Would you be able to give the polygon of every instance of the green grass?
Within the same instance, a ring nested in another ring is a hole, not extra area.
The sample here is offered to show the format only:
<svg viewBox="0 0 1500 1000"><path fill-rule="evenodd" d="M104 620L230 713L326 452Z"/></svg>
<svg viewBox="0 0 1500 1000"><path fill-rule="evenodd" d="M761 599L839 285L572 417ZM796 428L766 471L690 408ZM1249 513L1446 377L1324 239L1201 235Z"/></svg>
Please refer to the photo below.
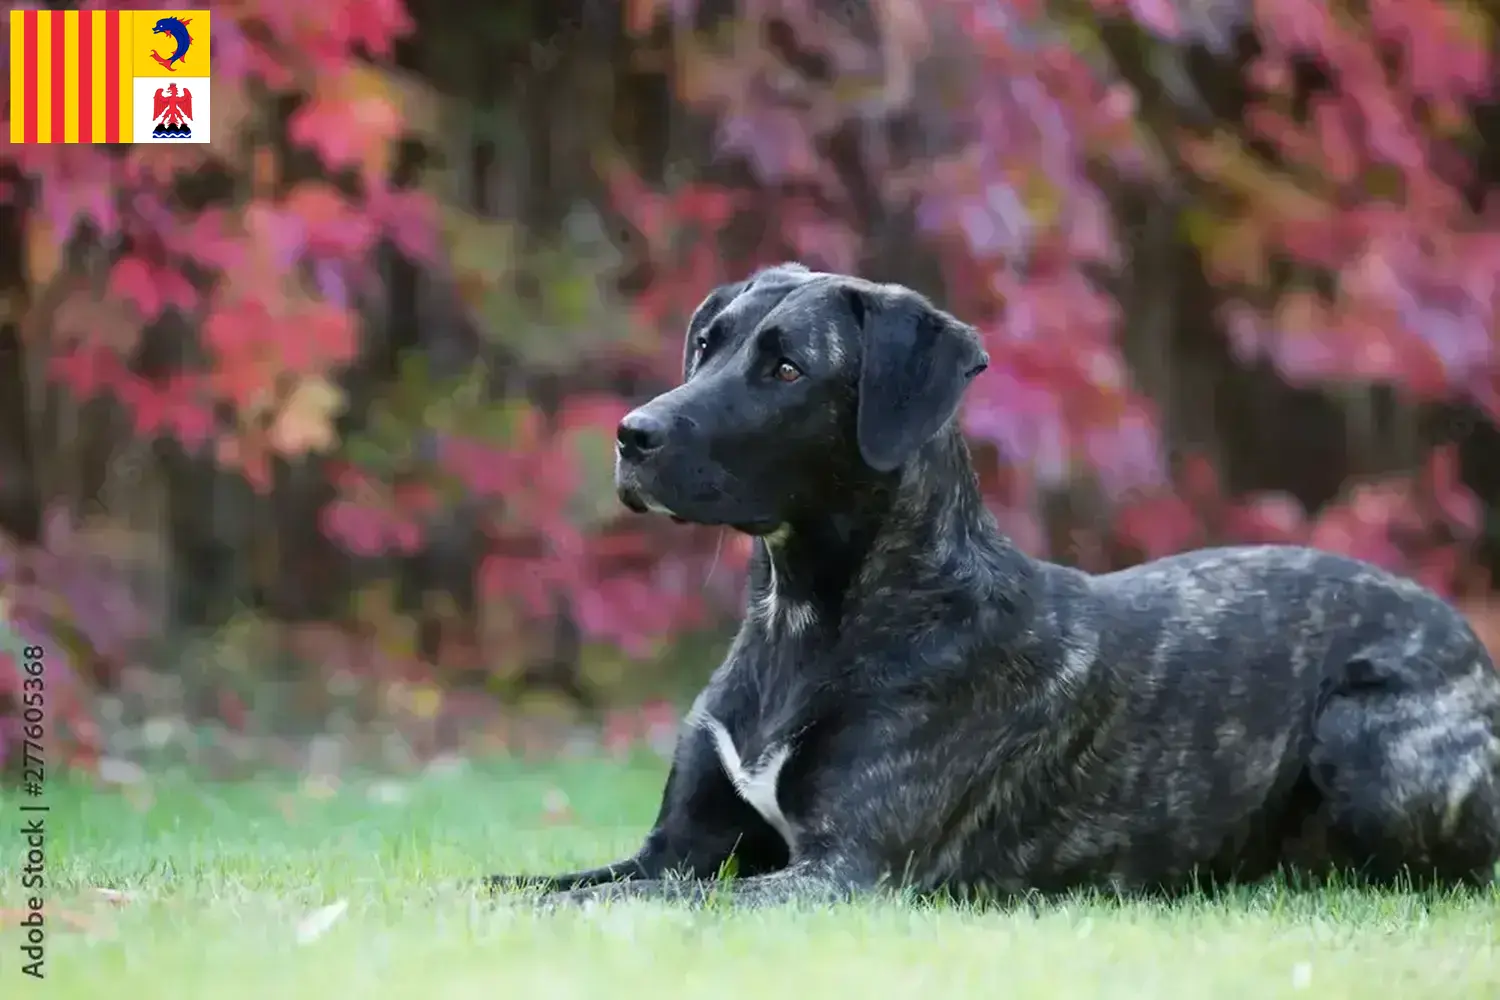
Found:
<svg viewBox="0 0 1500 1000"><path fill-rule="evenodd" d="M139 1000L263 998L513 998L752 997L1129 998L1176 1000L1500 997L1500 892L1463 899L1349 891L1300 894L1269 888L1171 905L1082 900L1039 910L984 911L885 904L822 910L692 913L649 904L618 904L590 913L533 914L513 905L484 903L452 882L486 872L561 869L618 857L634 847L656 807L660 766L575 763L540 770L513 765L414 781L398 804L369 793L381 785L351 781L327 799L299 795L292 783L214 786L158 779L149 804L74 784L49 788L47 981L38 984L19 975L17 912L27 895L18 882L18 800L4 797L0 881L0 995ZM344 915L315 940L298 944L296 927L309 912L345 900ZM542 802L553 787L566 791L575 815L566 825L544 823ZM129 893L123 904L99 899L100 885Z"/></svg>

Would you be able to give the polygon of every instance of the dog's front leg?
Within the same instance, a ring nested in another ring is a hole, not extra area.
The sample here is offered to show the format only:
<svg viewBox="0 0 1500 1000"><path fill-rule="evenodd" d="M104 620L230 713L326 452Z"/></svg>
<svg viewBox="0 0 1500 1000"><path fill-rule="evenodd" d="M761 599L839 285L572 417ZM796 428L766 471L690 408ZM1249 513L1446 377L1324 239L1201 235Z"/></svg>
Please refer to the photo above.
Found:
<svg viewBox="0 0 1500 1000"><path fill-rule="evenodd" d="M580 891L609 884L640 884L678 874L688 879L707 880L715 879L732 856L738 872L750 877L785 866L788 850L780 835L738 794L723 769L708 735L697 727L684 732L668 774L657 819L639 851L632 857L595 868L555 875L493 875L484 880L489 890L539 890L545 893Z"/></svg>
<svg viewBox="0 0 1500 1000"><path fill-rule="evenodd" d="M624 880L659 878L665 871L665 858L654 856L649 843L636 856L596 868L554 875L492 875L485 878L485 885L492 891L521 891L526 890L553 893Z"/></svg>
<svg viewBox="0 0 1500 1000"><path fill-rule="evenodd" d="M675 876L688 879L714 879L732 855L739 857L740 870L763 871L773 867L766 847L772 836L761 831L703 821L672 806L671 781L667 798L663 806L663 814L634 856L595 868L553 875L491 875L484 880L487 888L493 891L538 891L547 894L580 890L616 883L635 884ZM747 824L750 820L735 816Z"/></svg>
<svg viewBox="0 0 1500 1000"><path fill-rule="evenodd" d="M615 900L657 900L697 907L715 899L722 899L736 908L756 908L794 903L816 905L826 905L848 901L873 891L877 884L872 867L854 863L843 857L829 855L802 859L779 871L737 879L719 881L698 879L690 880L656 879L600 885L552 894L542 901L542 908L549 910Z"/></svg>

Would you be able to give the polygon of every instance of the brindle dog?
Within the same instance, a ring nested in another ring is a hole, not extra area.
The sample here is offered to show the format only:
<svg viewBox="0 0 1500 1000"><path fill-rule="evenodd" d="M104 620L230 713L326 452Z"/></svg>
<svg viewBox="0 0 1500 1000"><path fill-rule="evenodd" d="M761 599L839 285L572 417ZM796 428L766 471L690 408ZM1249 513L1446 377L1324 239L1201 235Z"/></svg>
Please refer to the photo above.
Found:
<svg viewBox="0 0 1500 1000"><path fill-rule="evenodd" d="M539 886L554 905L625 896L700 901L720 892L740 905L843 899L894 884L919 892L1046 893L1087 886L1137 893L1260 878L1280 870L1473 884L1493 878L1500 851L1500 675L1462 616L1428 590L1363 562L1294 546L1196 550L1099 577L1029 557L1013 547L986 510L955 415L966 387L989 363L976 332L908 289L783 264L712 292L689 323L682 384L631 412L618 426L617 490L626 506L755 536L746 621L686 719L654 826L635 856L597 869L548 877L494 876L492 886ZM737 878L717 878L732 856Z"/></svg>

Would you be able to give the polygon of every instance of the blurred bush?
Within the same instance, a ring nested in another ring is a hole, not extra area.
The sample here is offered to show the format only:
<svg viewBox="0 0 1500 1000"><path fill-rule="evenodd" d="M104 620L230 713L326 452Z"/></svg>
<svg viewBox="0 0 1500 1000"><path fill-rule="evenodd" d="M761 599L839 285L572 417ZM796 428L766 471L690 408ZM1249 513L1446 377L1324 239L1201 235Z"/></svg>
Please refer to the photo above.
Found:
<svg viewBox="0 0 1500 1000"><path fill-rule="evenodd" d="M104 753L174 752L225 770L307 754L307 736L332 734L352 751L420 759L471 744L545 747L556 733L533 719L592 714L611 747L652 736L671 713L651 699L702 680L739 601L745 540L623 514L610 491L611 430L629 405L674 383L685 319L712 285L783 258L917 286L981 328L994 360L962 414L994 512L1025 549L1100 571L1199 544L1296 540L1362 557L1417 578L1463 605L1493 647L1500 634L1491 588L1499 482L1500 124L1494 3L1195 0L728 0L529 0L482 12L437 0L346 0L312 23L291 7L254 1L215 12L215 143L191 148L10 146L0 158L0 530L6 649L45 645L56 752L85 767ZM0 663L1 746L14 746L17 672Z"/></svg>

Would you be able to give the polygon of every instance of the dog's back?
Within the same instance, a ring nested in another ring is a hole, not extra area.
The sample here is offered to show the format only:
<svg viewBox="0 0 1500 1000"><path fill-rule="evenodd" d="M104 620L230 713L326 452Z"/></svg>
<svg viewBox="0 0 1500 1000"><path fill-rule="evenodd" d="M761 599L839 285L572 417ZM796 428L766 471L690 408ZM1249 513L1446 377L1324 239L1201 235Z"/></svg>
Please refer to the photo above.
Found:
<svg viewBox="0 0 1500 1000"><path fill-rule="evenodd" d="M1133 888L1168 885L1193 873L1223 878L1258 878L1281 866L1315 870L1338 864L1369 865L1376 838L1387 855L1465 872L1483 867L1500 837L1500 796L1493 777L1500 754L1500 676L1460 614L1429 591L1364 563L1302 547L1268 546L1199 550L1098 577L1040 562L1036 577L1038 655L1053 666L1048 678L1056 762L1035 771L1052 782L1030 817L1024 808L995 819L1018 885L1059 888L1090 883ZM998 867L995 858L980 850L972 856L974 870ZM1433 856L1429 846L1447 843L1448 856Z"/></svg>

